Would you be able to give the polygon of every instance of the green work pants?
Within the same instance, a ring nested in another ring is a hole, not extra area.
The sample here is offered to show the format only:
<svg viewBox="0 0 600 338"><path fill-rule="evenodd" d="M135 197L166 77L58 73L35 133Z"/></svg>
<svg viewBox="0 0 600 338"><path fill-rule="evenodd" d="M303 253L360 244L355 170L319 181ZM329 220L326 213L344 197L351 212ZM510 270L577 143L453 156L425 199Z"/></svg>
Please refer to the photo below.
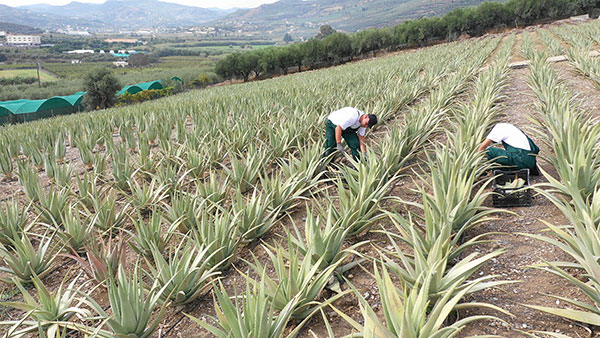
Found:
<svg viewBox="0 0 600 338"><path fill-rule="evenodd" d="M348 127L347 129L342 131L342 136L348 146L351 150L353 158L357 161L360 157L360 142L358 138L357 131ZM325 151L324 156L328 156L336 150L335 130L337 126L333 124L329 119L326 123L325 134Z"/></svg>
<svg viewBox="0 0 600 338"><path fill-rule="evenodd" d="M489 147L486 151L487 158L506 167L510 167L516 169L533 169L536 165L536 158L535 154L539 153L539 148L534 144L532 140L528 138L529 140L531 151L513 147L503 142L502 143L505 149L502 149L494 147Z"/></svg>

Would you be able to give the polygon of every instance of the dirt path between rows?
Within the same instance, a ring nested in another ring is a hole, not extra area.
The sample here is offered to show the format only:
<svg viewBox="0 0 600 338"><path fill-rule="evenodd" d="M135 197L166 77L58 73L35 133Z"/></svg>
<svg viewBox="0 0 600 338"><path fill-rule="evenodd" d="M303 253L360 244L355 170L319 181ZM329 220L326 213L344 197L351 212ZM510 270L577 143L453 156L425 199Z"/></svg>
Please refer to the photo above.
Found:
<svg viewBox="0 0 600 338"><path fill-rule="evenodd" d="M565 224L566 220L559 210L546 199L540 196L535 196L531 207L519 207L509 209L516 214L499 214L497 220L485 222L467 235L467 239L485 233L502 232L488 236L491 242L475 246L469 253L475 251L484 254L502 248L508 251L484 266L479 275L499 275L498 279L520 282L498 288L486 290L467 297L464 301L486 302L500 307L510 312L515 316L510 316L480 309L467 311L462 315L493 314L505 321L484 321L473 323L460 333L460 337L485 334L492 334L508 337L526 337L518 331L540 330L566 334L573 337L589 337L590 331L579 324L551 315L527 308L521 304L541 305L555 307L562 307L562 303L543 294L549 294L581 299L583 295L556 275L529 267L541 261L569 260L567 256L560 249L541 241L529 238L518 233L541 234L546 227L540 220L545 220L558 225ZM533 104L535 100L534 94L527 84L529 68L511 70L509 82L505 92L506 98L503 103L505 107L503 121L511 123L533 136L528 127L532 123L527 119L536 113ZM557 172L546 162L540 159L539 165L545 170L555 176ZM531 184L545 182L543 175L531 178ZM547 153L548 149L538 141L538 145L542 148L540 155Z"/></svg>

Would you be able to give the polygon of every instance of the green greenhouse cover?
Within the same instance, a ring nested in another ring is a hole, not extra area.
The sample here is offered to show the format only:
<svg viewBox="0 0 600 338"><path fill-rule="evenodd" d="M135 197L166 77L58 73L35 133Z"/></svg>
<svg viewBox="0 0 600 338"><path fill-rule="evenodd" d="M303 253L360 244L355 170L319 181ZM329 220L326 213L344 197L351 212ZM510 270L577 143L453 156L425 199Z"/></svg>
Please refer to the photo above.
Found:
<svg viewBox="0 0 600 338"><path fill-rule="evenodd" d="M29 100L21 99L22 100L4 101L5 102L0 101L0 117L2 116L6 116L11 114L15 114L22 105Z"/></svg>
<svg viewBox="0 0 600 338"><path fill-rule="evenodd" d="M83 99L83 96L87 94L87 92L83 91L81 91L74 94L66 96L62 96L62 98L63 98L69 102L72 106L76 106L81 104Z"/></svg>
<svg viewBox="0 0 600 338"><path fill-rule="evenodd" d="M122 95L126 93L126 92L130 94L135 94L141 91L146 90L157 89L161 89L163 88L162 84L160 80L156 80L156 81L145 82L132 85L129 85L122 88L118 93L118 95Z"/></svg>

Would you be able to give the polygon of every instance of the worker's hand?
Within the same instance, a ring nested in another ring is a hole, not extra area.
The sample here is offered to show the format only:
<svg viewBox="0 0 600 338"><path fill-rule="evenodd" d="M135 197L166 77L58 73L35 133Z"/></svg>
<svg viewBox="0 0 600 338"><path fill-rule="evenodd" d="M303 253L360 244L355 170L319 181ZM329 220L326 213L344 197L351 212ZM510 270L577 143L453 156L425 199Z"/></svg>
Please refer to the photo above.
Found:
<svg viewBox="0 0 600 338"><path fill-rule="evenodd" d="M344 148L342 144L343 143L337 143L337 150L341 156L342 155L343 155L345 151L344 152Z"/></svg>

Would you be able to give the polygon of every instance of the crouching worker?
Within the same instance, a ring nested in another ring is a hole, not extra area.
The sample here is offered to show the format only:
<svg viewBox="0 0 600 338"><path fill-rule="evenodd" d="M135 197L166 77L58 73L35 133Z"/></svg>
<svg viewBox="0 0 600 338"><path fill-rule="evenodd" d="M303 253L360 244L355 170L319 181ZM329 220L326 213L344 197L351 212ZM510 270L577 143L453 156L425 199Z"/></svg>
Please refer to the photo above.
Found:
<svg viewBox="0 0 600 338"><path fill-rule="evenodd" d="M500 164L505 167L509 167L512 169L530 169L531 175L539 175L536 163L536 156L539 152L538 146L524 133L518 128L511 124L505 123L499 123L494 126L484 142L481 145L478 150L485 151L488 159ZM493 143L502 143L504 149L489 146Z"/></svg>
<svg viewBox="0 0 600 338"><path fill-rule="evenodd" d="M325 151L324 156L328 156L337 150L340 154L344 154L344 148L341 142L343 137L346 143L350 148L354 159L357 160L361 157L359 151L364 154L366 153L366 145L365 141L366 127L370 128L377 123L377 117L373 114L367 114L353 107L347 107L331 112L326 122L325 135Z"/></svg>

